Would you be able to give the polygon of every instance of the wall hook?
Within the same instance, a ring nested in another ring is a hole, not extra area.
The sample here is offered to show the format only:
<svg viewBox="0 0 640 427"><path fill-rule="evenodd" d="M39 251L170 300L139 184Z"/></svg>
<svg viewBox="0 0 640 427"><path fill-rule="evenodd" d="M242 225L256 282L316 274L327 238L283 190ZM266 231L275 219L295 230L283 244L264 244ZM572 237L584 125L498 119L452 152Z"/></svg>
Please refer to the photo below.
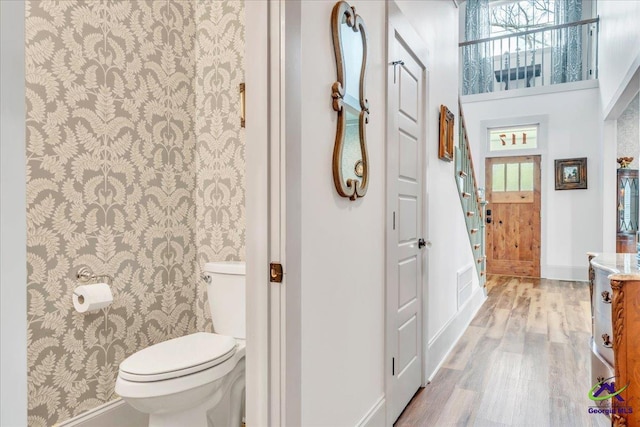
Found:
<svg viewBox="0 0 640 427"><path fill-rule="evenodd" d="M403 60L399 60L391 62L391 66L392 64L394 68L394 85L396 82L396 67L397 65L401 65L404 66L405 64Z"/></svg>

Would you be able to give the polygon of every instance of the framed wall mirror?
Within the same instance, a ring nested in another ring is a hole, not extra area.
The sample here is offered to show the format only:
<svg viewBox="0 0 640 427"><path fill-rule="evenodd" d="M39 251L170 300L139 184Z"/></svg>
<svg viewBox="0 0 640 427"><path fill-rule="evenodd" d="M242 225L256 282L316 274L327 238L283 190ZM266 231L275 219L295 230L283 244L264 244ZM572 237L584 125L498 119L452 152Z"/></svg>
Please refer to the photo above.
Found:
<svg viewBox="0 0 640 427"><path fill-rule="evenodd" d="M331 19L332 33L337 70L337 80L332 87L333 108L338 114L337 128L332 162L334 183L337 191L341 196L354 200L366 194L369 177L369 170L365 126L368 122L369 108L365 93L367 49L367 35L364 21L346 1L340 1L334 6Z"/></svg>

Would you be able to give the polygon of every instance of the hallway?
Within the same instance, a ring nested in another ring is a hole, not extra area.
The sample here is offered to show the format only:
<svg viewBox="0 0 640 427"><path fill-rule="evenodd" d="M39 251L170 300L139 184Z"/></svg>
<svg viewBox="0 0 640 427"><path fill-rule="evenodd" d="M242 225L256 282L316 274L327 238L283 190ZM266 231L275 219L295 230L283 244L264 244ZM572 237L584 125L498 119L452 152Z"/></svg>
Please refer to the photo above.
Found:
<svg viewBox="0 0 640 427"><path fill-rule="evenodd" d="M591 402L586 395L590 389L589 358L590 317L589 288L587 282L572 282L552 280L490 276L487 283L488 299L430 384L418 392L395 425L396 427L421 426L603 426L608 425L606 417L587 413Z"/></svg>

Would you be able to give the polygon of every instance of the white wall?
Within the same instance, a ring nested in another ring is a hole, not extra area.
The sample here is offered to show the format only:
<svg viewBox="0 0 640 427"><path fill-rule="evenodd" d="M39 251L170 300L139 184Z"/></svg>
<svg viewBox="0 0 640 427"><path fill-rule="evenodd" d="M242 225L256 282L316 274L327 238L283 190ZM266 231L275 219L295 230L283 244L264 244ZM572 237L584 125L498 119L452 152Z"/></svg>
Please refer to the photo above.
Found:
<svg viewBox="0 0 640 427"><path fill-rule="evenodd" d="M542 277L569 280L587 280L587 274L585 252L602 250L602 169L602 117L600 112L599 92L596 88L475 102L463 102L463 108L476 165L480 171L478 177L484 185L484 158L487 141L486 126L498 126L501 122L514 124L518 117L535 116L536 120L542 121L540 140L541 145L542 201L541 269ZM554 159L588 157L588 190L555 190ZM615 204L609 209L613 212Z"/></svg>
<svg viewBox="0 0 640 427"><path fill-rule="evenodd" d="M640 27L637 23L640 19L640 1L607 0L598 2L597 6L600 19L599 48L599 80L601 92L601 105L603 116L606 120L603 124L603 145L602 149L603 169L603 189L614 189L616 184L616 166L617 126L616 121L640 88ZM603 191L602 211L603 223L603 251L615 252L615 211L607 208L616 203L615 190Z"/></svg>
<svg viewBox="0 0 640 427"><path fill-rule="evenodd" d="M602 151L602 172L601 189L603 197L601 210L602 214L602 252L616 253L616 231L617 211L609 207L616 206L617 200L616 187L617 189L617 165L616 161L617 155L616 151L617 129L616 120L607 120L603 122L603 134L601 147Z"/></svg>
<svg viewBox="0 0 640 427"><path fill-rule="evenodd" d="M612 108L613 108L622 92L640 65L640 24L640 1L618 0L604 0L597 3L600 20L599 49L599 76L602 98L602 105L606 116Z"/></svg>
<svg viewBox="0 0 640 427"><path fill-rule="evenodd" d="M362 1L352 3L363 18L368 30L369 53L366 95L369 99L371 115L367 130L371 178L367 195L355 202L338 196L332 180L332 152L336 129L337 115L331 105L331 86L337 77L331 35L330 17L335 1L301 2L301 28L302 118L301 177L302 199L301 214L302 310L301 339L302 426L354 426L368 412L384 393L383 363L384 345L384 241L383 224L385 207L384 200L384 139L385 90L384 83L385 25L385 9L383 1Z"/></svg>
<svg viewBox="0 0 640 427"><path fill-rule="evenodd" d="M337 117L331 106L330 89L336 77L329 17L335 1L301 2L301 109L300 170L301 204L298 218L292 218L293 211L287 210L287 224L295 224L299 218L301 277L301 391L301 425L354 425L363 420L384 398L384 369L390 365L384 362L384 271L385 153L386 31L385 3L378 1L360 1L352 3L367 25L369 50L366 93L370 106L370 121L366 128L371 173L368 191L365 197L354 202L338 196L333 186L331 164ZM474 264L454 179L454 164L437 160L438 116L440 104L447 104L452 111L457 112L457 33L450 30L457 26L457 10L452 2L421 2L401 1L399 5L426 42L433 55L428 60L428 84L427 189L428 197L426 239L433 242L427 256L428 339L432 342L443 336L426 369L431 373L463 331L469 319L483 300L482 293L475 280L475 305L469 303L464 308L463 322L457 322L456 287L456 270ZM287 163L298 160L296 147L287 146ZM287 181L299 179L292 172L287 165ZM441 332L452 324L456 326L449 335ZM286 256L291 267L288 247Z"/></svg>
<svg viewBox="0 0 640 427"><path fill-rule="evenodd" d="M0 263L0 426L27 426L27 420L26 293L26 273L25 164L25 117L24 40L25 9L22 1L1 1L0 6L0 105L0 230L1 237Z"/></svg>

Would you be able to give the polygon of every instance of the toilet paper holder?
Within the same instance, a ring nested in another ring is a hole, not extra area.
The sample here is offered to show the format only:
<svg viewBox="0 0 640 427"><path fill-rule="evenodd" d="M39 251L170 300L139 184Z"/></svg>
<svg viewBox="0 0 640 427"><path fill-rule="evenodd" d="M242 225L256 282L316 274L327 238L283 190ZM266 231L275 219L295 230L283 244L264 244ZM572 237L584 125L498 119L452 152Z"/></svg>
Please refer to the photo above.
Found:
<svg viewBox="0 0 640 427"><path fill-rule="evenodd" d="M76 276L77 280L82 283L87 283L93 280L95 280L100 278L109 280L109 284L112 284L113 280L113 276L102 274L104 275L97 275L92 272L88 267L84 266L77 271Z"/></svg>
<svg viewBox="0 0 640 427"><path fill-rule="evenodd" d="M108 275L96 275L88 267L84 267L77 270L76 277L82 285L78 285L73 291L72 301L75 309L80 313L92 312L101 309L108 309L108 307L113 301L113 296L110 282L114 279ZM102 281L105 283L96 283L99 278L108 279ZM108 310L105 310L103 314L107 315ZM106 321L105 323L105 331L106 329Z"/></svg>

